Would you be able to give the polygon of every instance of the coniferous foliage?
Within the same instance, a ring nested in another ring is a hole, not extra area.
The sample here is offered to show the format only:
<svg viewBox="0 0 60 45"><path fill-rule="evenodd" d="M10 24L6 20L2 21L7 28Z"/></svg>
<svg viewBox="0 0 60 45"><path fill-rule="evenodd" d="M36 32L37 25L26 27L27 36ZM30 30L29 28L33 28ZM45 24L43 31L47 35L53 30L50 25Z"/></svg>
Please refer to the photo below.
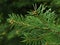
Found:
<svg viewBox="0 0 60 45"><path fill-rule="evenodd" d="M1 29L2 29L2 31L0 31L1 33L0 33L1 36L0 38L2 38L1 40L5 38L5 42L4 43L6 43L6 45L51 45L51 44L59 44L60 43L60 33L59 32L60 32L60 25L58 25L58 22L56 23L56 20L55 19L56 19L56 14L54 13L54 11L52 12L51 9L46 10L46 12L43 11L46 9L47 6L44 5L40 5L38 8L31 12L28 12L28 14L26 14L25 18L21 15L20 16L17 14L12 13L12 14L9 14L9 18L7 19L7 24L5 24L4 28L1 26L2 28ZM8 25L9 27L6 26ZM6 28L8 28L8 30ZM15 41L15 40L17 40ZM15 42L17 42L15 43ZM35 8L36 8L36 7ZM2 42L3 43L3 42ZM13 42L13 43L12 43Z"/></svg>
<svg viewBox="0 0 60 45"><path fill-rule="evenodd" d="M0 45L60 45L60 0L0 0Z"/></svg>

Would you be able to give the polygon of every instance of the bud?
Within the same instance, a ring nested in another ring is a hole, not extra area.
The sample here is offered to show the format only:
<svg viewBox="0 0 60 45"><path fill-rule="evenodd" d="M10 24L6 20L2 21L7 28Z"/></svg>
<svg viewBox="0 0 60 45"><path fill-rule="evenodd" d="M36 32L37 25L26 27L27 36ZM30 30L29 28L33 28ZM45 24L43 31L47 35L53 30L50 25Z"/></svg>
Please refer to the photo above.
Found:
<svg viewBox="0 0 60 45"><path fill-rule="evenodd" d="M32 11L33 15L37 15L38 14L37 11L33 11L33 13Z"/></svg>
<svg viewBox="0 0 60 45"><path fill-rule="evenodd" d="M14 20L12 20L8 21L12 24L14 23Z"/></svg>

